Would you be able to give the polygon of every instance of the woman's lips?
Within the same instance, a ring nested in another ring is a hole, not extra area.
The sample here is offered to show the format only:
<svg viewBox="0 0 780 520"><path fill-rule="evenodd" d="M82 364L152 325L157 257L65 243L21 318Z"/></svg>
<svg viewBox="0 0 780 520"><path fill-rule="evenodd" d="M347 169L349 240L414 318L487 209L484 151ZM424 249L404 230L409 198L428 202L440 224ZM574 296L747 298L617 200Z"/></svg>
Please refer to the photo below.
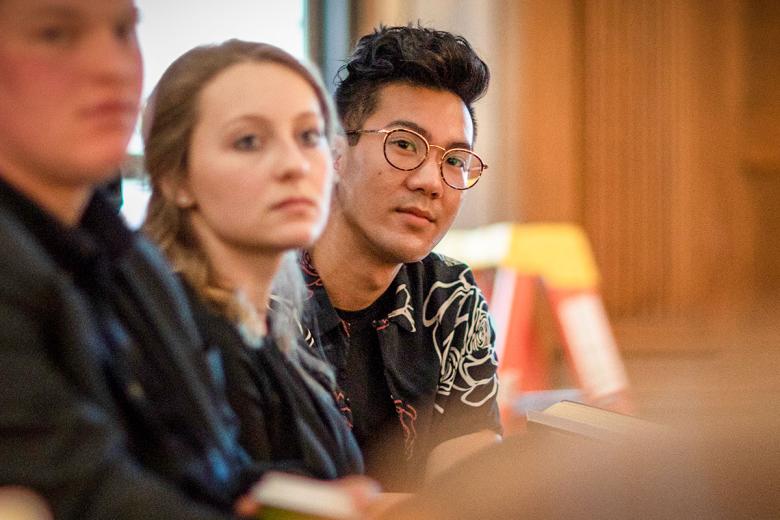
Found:
<svg viewBox="0 0 780 520"><path fill-rule="evenodd" d="M278 202L272 205L272 209L285 209L308 208L312 207L316 208L316 203L311 199L304 197L289 197Z"/></svg>

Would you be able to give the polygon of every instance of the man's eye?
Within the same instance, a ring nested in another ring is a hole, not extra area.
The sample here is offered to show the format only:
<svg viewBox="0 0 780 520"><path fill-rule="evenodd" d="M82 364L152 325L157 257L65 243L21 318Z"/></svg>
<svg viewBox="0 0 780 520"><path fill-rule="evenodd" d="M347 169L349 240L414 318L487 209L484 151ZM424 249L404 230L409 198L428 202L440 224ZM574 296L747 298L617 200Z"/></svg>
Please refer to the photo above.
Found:
<svg viewBox="0 0 780 520"><path fill-rule="evenodd" d="M452 167L460 169L464 169L465 167L465 163L461 158L453 156L451 156L447 158L447 164Z"/></svg>
<svg viewBox="0 0 780 520"><path fill-rule="evenodd" d="M302 133L301 138L304 145L309 146L315 147L322 143L324 136L323 132L318 129L310 129Z"/></svg>
<svg viewBox="0 0 780 520"><path fill-rule="evenodd" d="M416 147L414 142L404 139L395 139L391 141L391 145L401 151L416 152Z"/></svg>
<svg viewBox="0 0 780 520"><path fill-rule="evenodd" d="M136 24L134 21L130 22L131 21L117 24L114 30L116 37L121 41L129 41L134 39L136 34Z"/></svg>
<svg viewBox="0 0 780 520"><path fill-rule="evenodd" d="M260 145L260 140L258 136L254 134L248 134L237 139L234 143L234 148L238 150L247 151L255 150L259 149Z"/></svg>
<svg viewBox="0 0 780 520"><path fill-rule="evenodd" d="M64 26L53 26L55 25L43 27L38 33L39 39L47 43L58 44L65 44L74 40L77 35L76 29Z"/></svg>

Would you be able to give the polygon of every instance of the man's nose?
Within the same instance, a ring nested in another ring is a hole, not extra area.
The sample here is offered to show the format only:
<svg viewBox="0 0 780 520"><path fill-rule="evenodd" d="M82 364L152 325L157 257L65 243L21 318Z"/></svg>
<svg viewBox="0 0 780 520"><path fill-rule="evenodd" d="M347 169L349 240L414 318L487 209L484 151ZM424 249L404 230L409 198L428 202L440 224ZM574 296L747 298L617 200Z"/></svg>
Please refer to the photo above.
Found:
<svg viewBox="0 0 780 520"><path fill-rule="evenodd" d="M414 191L421 191L431 198L438 198L442 196L444 188L444 184L440 172L440 162L445 150L440 146L430 145L429 152L422 164L416 169L410 172L407 176L407 186Z"/></svg>
<svg viewBox="0 0 780 520"><path fill-rule="evenodd" d="M118 35L113 28L107 28L96 30L90 43L85 46L87 50L84 54L84 65L89 68L103 80L118 83L140 83L142 76L142 61L140 51L135 38Z"/></svg>

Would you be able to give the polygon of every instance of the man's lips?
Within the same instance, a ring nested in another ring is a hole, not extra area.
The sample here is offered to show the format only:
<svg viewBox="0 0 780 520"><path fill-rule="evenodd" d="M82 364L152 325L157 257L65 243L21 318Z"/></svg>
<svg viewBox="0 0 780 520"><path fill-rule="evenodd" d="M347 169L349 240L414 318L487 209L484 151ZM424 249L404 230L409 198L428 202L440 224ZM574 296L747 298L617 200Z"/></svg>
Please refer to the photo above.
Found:
<svg viewBox="0 0 780 520"><path fill-rule="evenodd" d="M435 218L431 212L427 210L421 208L413 207L402 207L395 210L400 213L409 214L429 221L430 222L435 222Z"/></svg>
<svg viewBox="0 0 780 520"><path fill-rule="evenodd" d="M106 100L87 106L84 110L84 114L89 114L103 112L135 112L138 108L138 104L131 101L120 99L106 99Z"/></svg>
<svg viewBox="0 0 780 520"><path fill-rule="evenodd" d="M135 117L138 110L138 104L132 101L119 99L109 99L90 105L83 109L82 113L87 116L121 115L129 115Z"/></svg>

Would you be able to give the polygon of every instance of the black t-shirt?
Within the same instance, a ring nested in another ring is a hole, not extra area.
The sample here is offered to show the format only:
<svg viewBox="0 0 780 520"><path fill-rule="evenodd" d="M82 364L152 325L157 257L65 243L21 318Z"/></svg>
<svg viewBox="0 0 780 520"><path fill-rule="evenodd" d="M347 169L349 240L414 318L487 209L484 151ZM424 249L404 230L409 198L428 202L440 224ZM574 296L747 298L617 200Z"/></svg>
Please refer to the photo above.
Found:
<svg viewBox="0 0 780 520"><path fill-rule="evenodd" d="M341 378L345 383L343 389L348 398L353 417L353 433L363 453L367 474L380 480L385 490L391 490L396 487L392 469L386 461L388 453L395 453L403 448L403 440L396 425L398 420L384 372L384 364L377 334L375 328L375 322L381 315L382 297L369 307L358 311L336 310L342 320L348 340L346 355L345 377Z"/></svg>

